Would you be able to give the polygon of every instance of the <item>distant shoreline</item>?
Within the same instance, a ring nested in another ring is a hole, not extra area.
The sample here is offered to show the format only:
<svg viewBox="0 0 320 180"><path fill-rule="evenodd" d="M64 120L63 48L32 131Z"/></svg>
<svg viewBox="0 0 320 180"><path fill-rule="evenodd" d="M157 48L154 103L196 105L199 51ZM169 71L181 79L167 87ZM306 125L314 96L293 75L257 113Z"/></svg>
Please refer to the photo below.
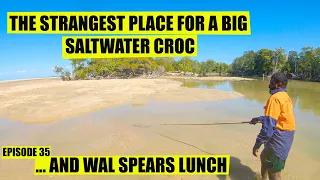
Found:
<svg viewBox="0 0 320 180"><path fill-rule="evenodd" d="M4 83L15 82L23 81L38 80L53 79L62 79L59 77L46 77L44 78L33 78L21 79L7 80L0 80L0 83Z"/></svg>
<svg viewBox="0 0 320 180"><path fill-rule="evenodd" d="M151 79L179 79L198 80L214 80L212 81L219 80L217 81L224 80L255 80L255 78L245 77L241 77L233 76L235 77L223 76L210 76L206 77L190 76L181 76L170 75L166 75L162 76L156 77ZM0 80L0 84L3 83L17 82L24 81L40 80L53 79L61 79L61 77L57 76L56 77L52 77L36 78L19 79L7 80ZM133 79L148 79L150 78L141 78L138 77L134 78L130 78ZM80 80L71 80L74 81L82 81ZM113 79L118 79L116 78L110 78ZM123 78L118 78L121 79Z"/></svg>

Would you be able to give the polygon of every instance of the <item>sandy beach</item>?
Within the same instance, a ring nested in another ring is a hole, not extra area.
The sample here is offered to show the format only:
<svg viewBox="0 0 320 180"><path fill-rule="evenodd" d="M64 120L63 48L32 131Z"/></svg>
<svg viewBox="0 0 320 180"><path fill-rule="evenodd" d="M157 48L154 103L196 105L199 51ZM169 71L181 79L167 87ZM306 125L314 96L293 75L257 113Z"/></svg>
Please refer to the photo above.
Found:
<svg viewBox="0 0 320 180"><path fill-rule="evenodd" d="M82 115L109 107L114 107L126 104L142 104L150 101L163 102L188 102L211 101L241 97L242 94L234 92L227 92L216 90L193 89L181 87L181 82L160 78L162 79L121 79L99 80L63 81L55 79L39 79L9 82L0 84L0 118L4 118L27 123L34 123L49 122L66 119ZM229 78L233 80L247 80L240 78ZM221 79L220 76L214 79Z"/></svg>

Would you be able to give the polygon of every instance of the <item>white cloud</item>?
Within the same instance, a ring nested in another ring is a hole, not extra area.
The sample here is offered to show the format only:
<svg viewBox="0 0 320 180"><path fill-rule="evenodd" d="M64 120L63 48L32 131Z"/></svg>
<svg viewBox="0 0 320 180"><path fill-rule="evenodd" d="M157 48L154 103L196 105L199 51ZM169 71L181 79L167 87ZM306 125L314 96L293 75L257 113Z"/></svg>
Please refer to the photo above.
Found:
<svg viewBox="0 0 320 180"><path fill-rule="evenodd" d="M16 71L19 73L26 73L28 71L22 70L20 71Z"/></svg>

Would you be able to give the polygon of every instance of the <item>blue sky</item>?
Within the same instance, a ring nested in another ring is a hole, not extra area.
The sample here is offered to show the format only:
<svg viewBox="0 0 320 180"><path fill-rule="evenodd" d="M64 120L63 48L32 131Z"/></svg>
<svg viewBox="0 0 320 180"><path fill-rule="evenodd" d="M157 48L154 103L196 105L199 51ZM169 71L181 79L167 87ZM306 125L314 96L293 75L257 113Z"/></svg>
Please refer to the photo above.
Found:
<svg viewBox="0 0 320 180"><path fill-rule="evenodd" d="M183 0L139 1L129 1L125 0L111 1L98 1L92 0L88 1L63 0L46 1L24 0L16 0L14 1L2 1L0 9L0 51L1 57L0 76L0 80L45 77L54 75L51 68L56 65L62 65L62 63L68 66L69 62L61 58L61 35L8 35L6 29L6 13L9 11L114 11L250 11L251 21L251 36L225 36L203 35L198 37L198 55L195 59L202 61L209 59L213 59L220 62L231 63L235 57L241 56L245 50L257 50L263 48L274 49L278 47L282 47L288 51L293 50L299 51L302 47L307 46L320 47L320 16L317 8L320 4L316 0L310 1L293 1L285 0L277 1L273 0L265 1L232 0L226 1L202 0L190 1Z"/></svg>

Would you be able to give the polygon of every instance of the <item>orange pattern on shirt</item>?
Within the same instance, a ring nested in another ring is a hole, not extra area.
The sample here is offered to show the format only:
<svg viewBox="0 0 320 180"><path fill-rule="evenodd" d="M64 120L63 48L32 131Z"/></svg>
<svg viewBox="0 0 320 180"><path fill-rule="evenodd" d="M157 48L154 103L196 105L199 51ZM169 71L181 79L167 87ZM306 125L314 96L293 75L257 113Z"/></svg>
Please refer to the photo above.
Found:
<svg viewBox="0 0 320 180"><path fill-rule="evenodd" d="M287 93L285 92L278 92L270 97L265 107L265 115L271 117L277 121L276 129L290 131L295 130L295 119L293 111L293 104L291 99Z"/></svg>

